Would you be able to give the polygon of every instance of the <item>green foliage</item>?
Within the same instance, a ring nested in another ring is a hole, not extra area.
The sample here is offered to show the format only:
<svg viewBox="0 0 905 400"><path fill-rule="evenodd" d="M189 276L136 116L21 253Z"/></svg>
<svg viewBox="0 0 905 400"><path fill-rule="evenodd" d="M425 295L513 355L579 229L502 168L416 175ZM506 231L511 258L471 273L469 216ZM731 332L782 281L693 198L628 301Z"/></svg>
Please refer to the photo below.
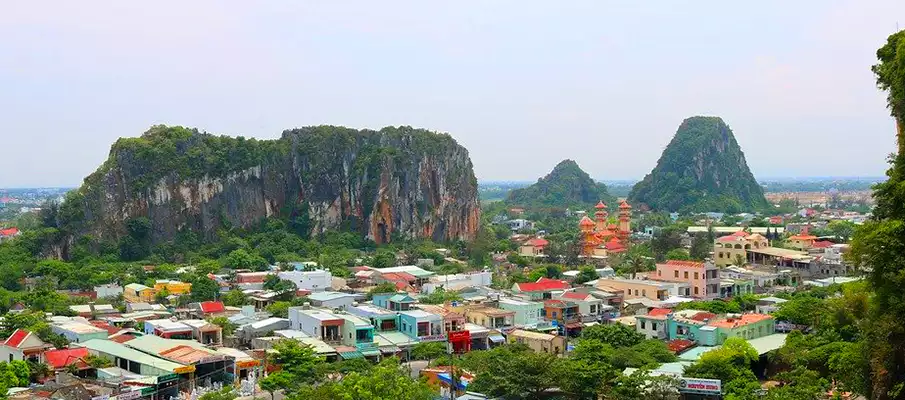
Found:
<svg viewBox="0 0 905 400"><path fill-rule="evenodd" d="M594 340L611 345L615 348L626 347L630 347L639 344L645 340L645 337L632 328L622 324L605 324L603 325L596 325L583 329L581 335L582 339Z"/></svg>
<svg viewBox="0 0 905 400"><path fill-rule="evenodd" d="M759 358L756 350L742 338L734 337L727 339L719 349L709 351L703 354L697 362L685 368L684 376L709 379L718 379L722 381L728 395L739 396L738 398L748 398L751 394L752 383L757 384L757 380L751 369L751 364Z"/></svg>
<svg viewBox="0 0 905 400"><path fill-rule="evenodd" d="M284 371L292 376L292 380L297 384L310 384L318 381L322 378L318 365L324 361L318 356L311 347L294 340L282 340L273 345L274 352L269 355L270 361Z"/></svg>
<svg viewBox="0 0 905 400"><path fill-rule="evenodd" d="M367 297L369 300L372 299L374 294L393 293L397 292L395 284L390 282L385 282L378 284L371 288L368 292Z"/></svg>
<svg viewBox="0 0 905 400"><path fill-rule="evenodd" d="M208 322L218 326L222 329L222 335L227 336L232 335L238 327L237 325L233 323L226 317L221 316L219 317L215 317L208 319Z"/></svg>
<svg viewBox="0 0 905 400"><path fill-rule="evenodd" d="M198 277L190 283L192 283L190 295L192 301L199 302L216 300L218 296L220 288L218 283L204 275Z"/></svg>
<svg viewBox="0 0 905 400"><path fill-rule="evenodd" d="M672 140L667 146L653 171L633 187L629 197L629 202L645 204L654 210L687 212L694 211L721 211L735 213L745 211L765 209L768 205L762 189L749 170L743 154L730 129L720 118L695 116L684 120Z"/></svg>
<svg viewBox="0 0 905 400"><path fill-rule="evenodd" d="M429 304L443 304L454 301L461 301L463 298L458 292L454 291L446 291L444 288L440 287L433 291L433 293L420 297L419 300L420 303Z"/></svg>
<svg viewBox="0 0 905 400"><path fill-rule="evenodd" d="M371 266L374 268L383 268L394 267L396 264L396 256L393 252L381 249L372 257L371 262Z"/></svg>
<svg viewBox="0 0 905 400"><path fill-rule="evenodd" d="M106 357L93 355L94 354L90 354L84 358L85 363L92 368L106 368L114 366L114 364L112 360Z"/></svg>
<svg viewBox="0 0 905 400"><path fill-rule="evenodd" d="M579 274L575 276L574 284L581 284L600 278L593 266L584 266L579 269Z"/></svg>
<svg viewBox="0 0 905 400"><path fill-rule="evenodd" d="M604 184L596 182L572 160L564 160L555 166L551 173L540 179L533 185L523 188L512 190L506 200L507 204L518 205L534 209L553 207L565 208L570 207L581 209L595 204L601 200L609 204L615 204L615 198L609 195Z"/></svg>
<svg viewBox="0 0 905 400"><path fill-rule="evenodd" d="M677 260L684 261L691 260L691 257L689 251L682 248L676 248L669 250L665 255L666 260Z"/></svg>
<svg viewBox="0 0 905 400"><path fill-rule="evenodd" d="M240 307L248 304L248 296L244 294L241 290L233 289L223 295L221 299L225 306Z"/></svg>
<svg viewBox="0 0 905 400"><path fill-rule="evenodd" d="M401 367L397 359L390 358L364 373L358 372L351 372L336 382L330 382L317 386L304 386L287 400L324 399L351 400L367 399L372 400L432 400L437 396L424 382L411 379L406 370Z"/></svg>
<svg viewBox="0 0 905 400"><path fill-rule="evenodd" d="M508 345L486 351L482 363L472 370L476 375L475 379L469 387L469 390L500 397L530 399L538 398L547 391L557 386L559 378L561 361L554 355L543 353L535 353L522 346L516 346Z"/></svg>
<svg viewBox="0 0 905 400"><path fill-rule="evenodd" d="M267 266L267 260L259 255L250 253L244 249L238 249L229 253L224 262L224 266L236 269L252 269L257 270Z"/></svg>
<svg viewBox="0 0 905 400"><path fill-rule="evenodd" d="M275 399L274 393L279 390L290 390L295 384L293 375L285 371L277 371L270 374L259 381L259 385L261 389L270 393L272 400Z"/></svg>
<svg viewBox="0 0 905 400"><path fill-rule="evenodd" d="M558 265L552 264L546 264L548 265L541 266L531 270L527 278L530 282L535 282L541 278L558 279L562 278L562 267Z"/></svg>
<svg viewBox="0 0 905 400"><path fill-rule="evenodd" d="M233 387L228 386L216 391L212 391L204 394L199 397L199 400L235 400L238 396Z"/></svg>
<svg viewBox="0 0 905 400"><path fill-rule="evenodd" d="M412 358L420 360L432 360L440 357L447 353L446 342L424 342L416 345L412 348L411 353Z"/></svg>

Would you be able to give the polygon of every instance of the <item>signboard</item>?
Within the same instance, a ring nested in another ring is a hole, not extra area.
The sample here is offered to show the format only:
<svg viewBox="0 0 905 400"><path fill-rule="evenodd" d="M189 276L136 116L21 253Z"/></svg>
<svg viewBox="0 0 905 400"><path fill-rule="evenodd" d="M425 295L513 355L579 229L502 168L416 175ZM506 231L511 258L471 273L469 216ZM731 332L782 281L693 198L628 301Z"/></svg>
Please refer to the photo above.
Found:
<svg viewBox="0 0 905 400"><path fill-rule="evenodd" d="M180 377L175 373L174 374L170 374L159 376L158 375L157 382L159 383L163 383L175 380L176 380Z"/></svg>
<svg viewBox="0 0 905 400"><path fill-rule="evenodd" d="M187 365L189 366L179 367L174 369L174 373L178 374L182 374L194 372L196 369L194 365Z"/></svg>
<svg viewBox="0 0 905 400"><path fill-rule="evenodd" d="M721 394L721 380L691 378L679 377L679 391L683 393L712 394Z"/></svg>
<svg viewBox="0 0 905 400"><path fill-rule="evenodd" d="M457 341L468 341L471 339L470 336L470 332L466 330L462 331L449 332L448 335L448 339L450 342Z"/></svg>
<svg viewBox="0 0 905 400"><path fill-rule="evenodd" d="M257 366L261 365L259 364L261 363L257 360L251 360L249 361L243 361L237 362L235 363L236 367L241 369L245 368L249 368Z"/></svg>
<svg viewBox="0 0 905 400"><path fill-rule="evenodd" d="M424 342L446 341L446 336L441 334L441 335L420 336L418 337L419 341Z"/></svg>
<svg viewBox="0 0 905 400"><path fill-rule="evenodd" d="M137 391L130 391L121 393L116 395L117 400L133 400L138 398L141 397L141 391L135 390Z"/></svg>
<svg viewBox="0 0 905 400"><path fill-rule="evenodd" d="M221 355L214 355L206 357L205 357L196 362L196 364L202 364L218 362L223 361L225 360L225 356Z"/></svg>

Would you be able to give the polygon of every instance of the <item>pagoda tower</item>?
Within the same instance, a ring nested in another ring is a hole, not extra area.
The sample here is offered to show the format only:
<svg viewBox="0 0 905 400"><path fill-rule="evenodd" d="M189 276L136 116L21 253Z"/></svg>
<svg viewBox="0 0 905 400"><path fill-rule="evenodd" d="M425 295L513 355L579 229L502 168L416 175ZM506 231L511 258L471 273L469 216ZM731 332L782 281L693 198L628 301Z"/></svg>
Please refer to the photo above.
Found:
<svg viewBox="0 0 905 400"><path fill-rule="evenodd" d="M603 232L607 226L606 221L607 223L608 212L606 211L607 207L606 204L601 201L595 206L596 212L594 213L595 217L595 232Z"/></svg>
<svg viewBox="0 0 905 400"><path fill-rule="evenodd" d="M589 217L584 216L579 223L581 246L581 254L586 256L593 254L593 248L599 244L594 232L595 224Z"/></svg>
<svg viewBox="0 0 905 400"><path fill-rule="evenodd" d="M627 244L631 233L631 213L632 208L624 199L619 206L619 218L618 216L619 223L618 234L623 243Z"/></svg>

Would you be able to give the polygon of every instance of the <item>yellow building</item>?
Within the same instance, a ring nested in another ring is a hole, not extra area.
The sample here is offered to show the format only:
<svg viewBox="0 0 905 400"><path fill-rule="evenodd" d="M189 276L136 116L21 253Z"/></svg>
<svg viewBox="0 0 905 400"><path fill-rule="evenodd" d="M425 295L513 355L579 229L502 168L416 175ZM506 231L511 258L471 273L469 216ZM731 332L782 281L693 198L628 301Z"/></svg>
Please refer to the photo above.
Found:
<svg viewBox="0 0 905 400"><path fill-rule="evenodd" d="M565 353L567 346L567 340L565 336L547 334L536 332L517 329L508 334L508 343L518 343L523 344L530 348L534 351L540 353L547 353L556 355Z"/></svg>
<svg viewBox="0 0 905 400"><path fill-rule="evenodd" d="M180 295L189 294L191 290L191 283L187 283L179 281L173 280L158 280L155 282L154 289L155 293L160 292L164 290L171 295Z"/></svg>
<svg viewBox="0 0 905 400"><path fill-rule="evenodd" d="M131 284L125 285L123 292L124 300L131 303L146 302L154 302L155 292L153 288L137 283L133 283Z"/></svg>
<svg viewBox="0 0 905 400"><path fill-rule="evenodd" d="M748 258L748 250L757 249L761 249L769 247L769 241L763 236L759 234L750 234L744 231L739 231L730 235L724 236L716 239L714 243L714 261L717 266L722 267L732 265L740 265L746 263Z"/></svg>
<svg viewBox="0 0 905 400"><path fill-rule="evenodd" d="M815 242L817 241L817 237L809 234L807 227L805 227L800 234L789 237L787 242L789 247L795 249L804 251L809 249L813 247Z"/></svg>
<svg viewBox="0 0 905 400"><path fill-rule="evenodd" d="M650 300L659 301L669 298L669 289L666 283L652 280L632 279L626 279L614 277L599 278L596 288L612 293L622 293L624 299L642 298L646 298Z"/></svg>

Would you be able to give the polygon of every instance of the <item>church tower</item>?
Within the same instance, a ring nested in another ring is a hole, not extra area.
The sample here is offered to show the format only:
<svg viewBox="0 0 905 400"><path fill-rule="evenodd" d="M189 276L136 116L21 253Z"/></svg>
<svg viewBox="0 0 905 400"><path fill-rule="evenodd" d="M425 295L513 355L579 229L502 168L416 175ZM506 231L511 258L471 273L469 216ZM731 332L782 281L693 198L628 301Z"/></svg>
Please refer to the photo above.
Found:
<svg viewBox="0 0 905 400"><path fill-rule="evenodd" d="M626 244L631 232L631 212L632 208L624 199L619 206L619 231L618 233L621 240Z"/></svg>
<svg viewBox="0 0 905 400"><path fill-rule="evenodd" d="M607 224L607 220L608 214L606 210L607 206L601 201L595 206L596 211L594 215L595 215L595 232L603 232L606 228Z"/></svg>

